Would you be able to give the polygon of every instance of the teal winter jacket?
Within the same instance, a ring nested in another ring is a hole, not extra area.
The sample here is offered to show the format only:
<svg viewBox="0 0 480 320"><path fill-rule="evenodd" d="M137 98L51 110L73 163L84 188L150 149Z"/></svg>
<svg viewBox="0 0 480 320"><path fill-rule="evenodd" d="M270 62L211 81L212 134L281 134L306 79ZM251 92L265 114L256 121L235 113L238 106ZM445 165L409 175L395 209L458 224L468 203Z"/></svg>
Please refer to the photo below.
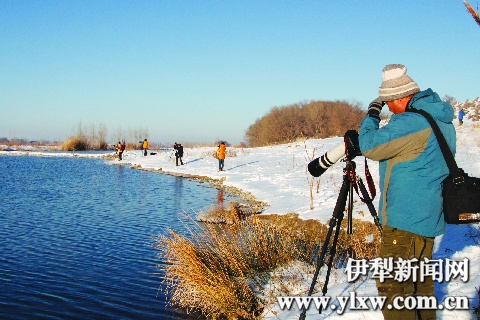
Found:
<svg viewBox="0 0 480 320"><path fill-rule="evenodd" d="M414 95L407 106L407 111L393 116L386 125L380 128L378 119L367 116L362 120L359 133L359 145L363 155L367 158L379 161L380 179L380 189L381 193L378 213L381 224L432 238L445 232L444 216L442 210L442 182L449 172L433 131L425 118L419 114L408 112L412 107L430 113L437 123L443 134L451 151L455 156L456 134L452 122L454 114L452 106L446 102L442 102L437 93L429 89Z"/></svg>

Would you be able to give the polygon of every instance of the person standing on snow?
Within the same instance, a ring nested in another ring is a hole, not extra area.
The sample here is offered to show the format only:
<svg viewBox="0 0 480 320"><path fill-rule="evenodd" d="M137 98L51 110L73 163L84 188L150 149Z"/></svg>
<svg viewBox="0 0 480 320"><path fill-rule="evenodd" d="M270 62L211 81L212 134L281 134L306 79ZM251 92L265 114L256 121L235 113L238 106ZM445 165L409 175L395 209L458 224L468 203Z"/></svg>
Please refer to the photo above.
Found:
<svg viewBox="0 0 480 320"><path fill-rule="evenodd" d="M458 118L460 126L461 125L463 125L464 110L462 109L460 109L458 113Z"/></svg>
<svg viewBox="0 0 480 320"><path fill-rule="evenodd" d="M216 150L219 163L219 171L223 171L224 167L224 162L226 154L226 147L224 142L222 141L218 147L217 152Z"/></svg>
<svg viewBox="0 0 480 320"><path fill-rule="evenodd" d="M182 161L183 155L183 146L181 144L177 144L175 141L174 148L175 150L176 166L180 165L178 163L179 159L181 164L182 166L183 164L183 159Z"/></svg>
<svg viewBox="0 0 480 320"><path fill-rule="evenodd" d="M118 153L119 161L123 160L122 159L122 157L124 149L122 149L122 144L119 140L118 143L116 147L116 149Z"/></svg>
<svg viewBox="0 0 480 320"><path fill-rule="evenodd" d="M379 97L370 103L366 117L361 122L359 134L359 146L363 156L379 162L381 195L379 203L379 219L383 227L383 231L379 257L385 259L392 257L396 262L398 258L411 261L415 258L423 262L425 257L431 260L434 238L445 232L445 223L442 208L442 181L449 175L449 171L432 129L427 120L422 115L408 111L413 108L426 111L433 117L440 128L452 153L456 152L456 134L453 124L454 111L450 103L442 101L437 93L429 89L421 92L417 85L406 73L406 66L399 64L392 64L384 67L382 71L382 83L379 89ZM407 281L401 282L388 278L383 281L376 279L379 295L387 297L386 304L392 303L393 299L400 296L406 298L412 296L434 296L434 283L432 277L427 275L424 281L414 280L412 275ZM400 310L384 308L382 312L385 319L436 319L436 310ZM379 127L380 119L379 115L385 103L393 114L387 125Z"/></svg>
<svg viewBox="0 0 480 320"><path fill-rule="evenodd" d="M123 157L123 153L124 153L126 149L126 144L124 139L121 144L121 148L120 148L122 153L122 157Z"/></svg>
<svg viewBox="0 0 480 320"><path fill-rule="evenodd" d="M142 147L144 151L144 156L147 156L148 143L147 139L144 139L144 141Z"/></svg>

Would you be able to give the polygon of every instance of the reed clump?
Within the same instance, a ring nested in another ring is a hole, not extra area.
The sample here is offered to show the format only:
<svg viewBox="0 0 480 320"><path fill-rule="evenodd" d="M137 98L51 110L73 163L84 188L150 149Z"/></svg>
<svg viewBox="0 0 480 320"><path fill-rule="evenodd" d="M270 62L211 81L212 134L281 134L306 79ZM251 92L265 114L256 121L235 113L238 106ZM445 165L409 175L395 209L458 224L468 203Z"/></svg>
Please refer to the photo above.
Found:
<svg viewBox="0 0 480 320"><path fill-rule="evenodd" d="M229 230L221 230L212 225L207 225L191 233L191 240L171 230L169 236L162 237L160 242L162 250L167 262L165 280L167 284L167 294L171 295L170 303L188 311L200 310L205 316L214 319L255 319L260 312L259 302L254 293L248 285L248 268L240 246L234 245L235 240Z"/></svg>
<svg viewBox="0 0 480 320"><path fill-rule="evenodd" d="M208 223L216 223L235 224L246 218L250 213L244 210L238 203L234 202L230 202L226 207L222 204L215 205L208 210L204 212L202 211L197 214L197 220Z"/></svg>
<svg viewBox="0 0 480 320"><path fill-rule="evenodd" d="M90 147L86 138L82 136L74 136L68 138L61 144L61 148L62 150L73 151L84 151L86 150Z"/></svg>
<svg viewBox="0 0 480 320"><path fill-rule="evenodd" d="M316 220L302 220L295 214L286 215L256 215L241 219L236 219L234 224L196 224L187 237L172 230L157 239L156 246L167 262L164 267L167 292L171 297L169 303L174 306L190 311L199 311L210 319L257 319L264 307L271 303L274 296L291 293L292 287L299 283L292 283L290 279L277 279L279 284L274 286L264 286L273 278L276 271L296 264L313 267L318 256L319 250L328 230L327 226ZM351 236L342 231L339 240L336 259L344 260L348 248L354 248L357 259L375 257L379 241L379 234L374 225L370 223L354 220L353 224L354 232ZM239 210L234 206L228 206L226 210ZM291 270L280 274L290 274Z"/></svg>

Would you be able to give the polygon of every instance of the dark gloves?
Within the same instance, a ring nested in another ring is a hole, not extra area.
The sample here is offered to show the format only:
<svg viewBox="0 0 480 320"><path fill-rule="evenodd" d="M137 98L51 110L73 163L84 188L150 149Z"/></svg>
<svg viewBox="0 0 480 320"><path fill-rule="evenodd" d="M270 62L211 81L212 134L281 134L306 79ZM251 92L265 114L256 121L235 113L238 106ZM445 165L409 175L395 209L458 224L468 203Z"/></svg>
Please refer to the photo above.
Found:
<svg viewBox="0 0 480 320"><path fill-rule="evenodd" d="M384 104L384 103L379 97L371 102L368 108L367 114L371 117L376 119L380 120L380 118L379 116L381 111Z"/></svg>

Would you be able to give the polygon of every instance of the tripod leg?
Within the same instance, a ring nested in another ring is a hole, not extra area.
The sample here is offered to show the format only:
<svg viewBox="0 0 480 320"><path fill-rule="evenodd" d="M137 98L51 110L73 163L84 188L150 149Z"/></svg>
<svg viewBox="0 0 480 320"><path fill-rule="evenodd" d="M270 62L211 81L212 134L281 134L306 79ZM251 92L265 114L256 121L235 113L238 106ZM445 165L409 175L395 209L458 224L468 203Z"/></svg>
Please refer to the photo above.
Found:
<svg viewBox="0 0 480 320"><path fill-rule="evenodd" d="M343 215L342 215L338 218L336 228L333 241L330 250L330 258L327 265L327 269L326 273L325 282L322 291L324 297L327 293L329 280L334 258L336 255L337 249L336 251L339 236L341 228L341 224L343 219ZM319 315L322 311L322 308L320 306L319 313Z"/></svg>
<svg viewBox="0 0 480 320"><path fill-rule="evenodd" d="M344 211L347 200L347 198L351 183L350 182L346 173L343 178L343 182L337 200L332 217L329 223L329 229L328 231L322 247L321 253L317 261L316 267L310 288L308 292L308 296L312 295L321 267L324 265L325 261L324 261L327 250L333 230L336 225L338 220L343 220ZM303 309L301 314L298 320L304 320L306 315L306 309ZM338 225L336 229L339 229Z"/></svg>
<svg viewBox="0 0 480 320"><path fill-rule="evenodd" d="M353 185L351 182L350 185L348 197L347 226L347 234L350 235L353 233ZM348 248L348 253L349 257L353 257L354 253L352 248L350 245Z"/></svg>
<svg viewBox="0 0 480 320"><path fill-rule="evenodd" d="M348 234L352 234L353 232L352 218L353 206L353 185L354 184L350 183L348 200L348 204L347 219L348 217L347 232Z"/></svg>

